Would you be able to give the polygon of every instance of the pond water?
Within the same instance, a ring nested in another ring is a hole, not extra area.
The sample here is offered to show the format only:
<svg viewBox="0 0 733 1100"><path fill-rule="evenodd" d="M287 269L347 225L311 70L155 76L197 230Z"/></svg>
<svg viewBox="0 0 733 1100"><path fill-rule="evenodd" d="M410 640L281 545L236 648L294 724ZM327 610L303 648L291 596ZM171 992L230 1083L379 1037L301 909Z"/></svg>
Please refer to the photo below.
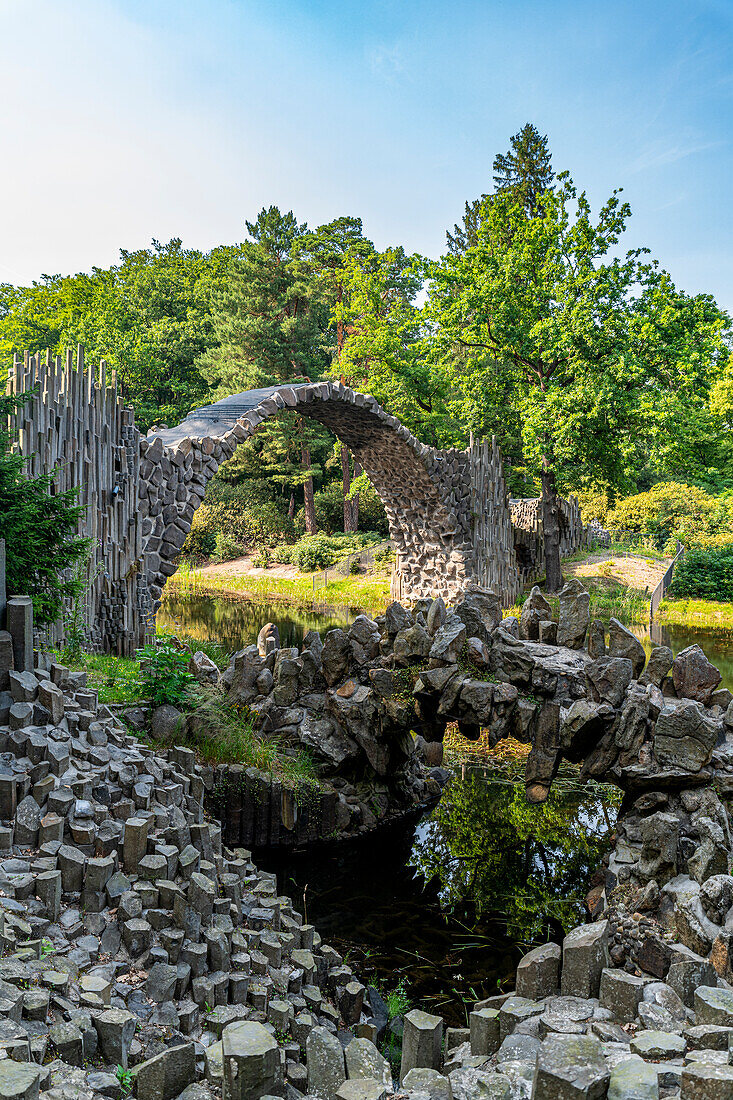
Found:
<svg viewBox="0 0 733 1100"><path fill-rule="evenodd" d="M721 686L733 691L733 632L700 630L681 627L664 627L654 624L650 633L649 629L636 626L630 628L640 639L648 655L653 647L659 645L668 645L674 654L691 645L698 644L703 648L707 657L720 670L722 677Z"/></svg>
<svg viewBox="0 0 733 1100"><path fill-rule="evenodd" d="M618 792L598 786L581 788L557 780L545 806L526 805L523 783L512 783L482 769L457 770L439 804L424 818L386 827L356 841L288 854L262 853L259 862L278 873L279 886L317 927L321 935L347 958L363 981L374 982L384 994L403 980L412 1003L440 1013L454 1026L466 1026L466 1008L478 1000L512 986L517 963L530 944L562 939L563 931L586 919L584 901L594 874L610 844L610 832L617 813Z"/></svg>
<svg viewBox="0 0 733 1100"><path fill-rule="evenodd" d="M584 900L608 847L618 806L618 791L597 785L579 787L570 776L557 780L544 806L526 805L523 783L513 783L494 770L468 766L456 771L439 804L428 815L386 827L356 841L327 845L308 851L256 853L262 866L277 872L280 887L318 928L325 941L336 946L365 981L375 981L384 994L403 981L411 1002L438 1011L454 1026L466 1025L466 1007L512 984L517 961L532 943L562 939L563 931L586 919ZM157 621L164 628L221 645L230 652L252 643L265 622L276 622L283 645L300 644L305 632L349 625L358 609L339 606L311 612L281 602L167 593ZM723 674L723 684L733 690L733 635L654 628L654 634L634 628L648 652L657 644L669 644L675 653L698 641Z"/></svg>
<svg viewBox="0 0 733 1100"><path fill-rule="evenodd" d="M343 606L317 611L291 605L284 601L252 601L239 597L200 595L176 595L165 590L157 619L157 625L167 631L178 632L202 641L219 643L227 651L234 652L255 642L262 626L273 621L278 627L282 646L301 645L305 633L312 629L323 633L335 627L344 627L351 623L359 610Z"/></svg>

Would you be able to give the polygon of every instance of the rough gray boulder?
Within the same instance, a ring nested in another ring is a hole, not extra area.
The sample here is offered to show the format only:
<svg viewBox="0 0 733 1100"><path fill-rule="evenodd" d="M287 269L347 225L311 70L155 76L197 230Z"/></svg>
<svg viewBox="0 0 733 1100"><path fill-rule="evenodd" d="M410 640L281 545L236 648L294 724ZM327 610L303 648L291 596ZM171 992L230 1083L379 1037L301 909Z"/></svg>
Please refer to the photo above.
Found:
<svg viewBox="0 0 733 1100"><path fill-rule="evenodd" d="M583 646L590 621L590 597L588 592L577 578L572 578L566 582L559 595L560 612L558 622L557 641L558 645L578 649Z"/></svg>
<svg viewBox="0 0 733 1100"><path fill-rule="evenodd" d="M721 672L708 661L701 647L695 643L678 653L672 664L671 675L677 695L681 698L696 700L704 704L708 703L713 693L721 682Z"/></svg>
<svg viewBox="0 0 733 1100"><path fill-rule="evenodd" d="M611 618L609 624L609 634L608 653L610 657L631 659L634 678L638 679L642 673L646 662L646 654L641 643L632 632L615 618Z"/></svg>
<svg viewBox="0 0 733 1100"><path fill-rule="evenodd" d="M653 748L654 755L659 764L695 773L709 762L721 731L722 723L716 723L704 715L695 703L684 700L675 701L669 700L659 715L654 729Z"/></svg>

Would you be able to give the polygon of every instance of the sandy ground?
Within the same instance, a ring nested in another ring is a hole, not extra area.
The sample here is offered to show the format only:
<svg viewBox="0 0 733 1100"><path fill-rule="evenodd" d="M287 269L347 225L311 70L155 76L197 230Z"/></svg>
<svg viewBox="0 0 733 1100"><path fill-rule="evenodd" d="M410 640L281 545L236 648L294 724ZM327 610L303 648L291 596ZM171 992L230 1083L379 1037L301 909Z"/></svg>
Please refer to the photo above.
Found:
<svg viewBox="0 0 733 1100"><path fill-rule="evenodd" d="M666 571L671 559L656 560L639 556L627 557L605 551L601 551L590 555L581 562L563 562L563 574L616 581L635 589L652 591ZM307 576L290 564L273 563L266 569L252 565L253 556L246 556L227 562L207 565L197 570L203 576L231 575L278 578L303 578Z"/></svg>
<svg viewBox="0 0 733 1100"><path fill-rule="evenodd" d="M252 556L245 556L238 559L226 562L207 565L196 570L203 576L232 575L267 576L271 578L275 577L286 578L304 578L305 574L301 573L295 566L288 564L273 563L266 569L252 565Z"/></svg>
<svg viewBox="0 0 733 1100"><path fill-rule="evenodd" d="M588 556L585 560L578 562L563 562L563 573L580 577L604 578L608 580L614 580L634 589L652 591L656 586L668 568L671 559L658 560L634 555L627 557L607 551L599 551Z"/></svg>

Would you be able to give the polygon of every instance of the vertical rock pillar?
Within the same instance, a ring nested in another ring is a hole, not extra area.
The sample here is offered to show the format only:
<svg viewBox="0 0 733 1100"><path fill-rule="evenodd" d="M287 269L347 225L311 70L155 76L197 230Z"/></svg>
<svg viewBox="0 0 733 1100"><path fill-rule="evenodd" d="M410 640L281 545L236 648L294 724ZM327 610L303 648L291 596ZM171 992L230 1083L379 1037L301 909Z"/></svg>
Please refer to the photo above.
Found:
<svg viewBox="0 0 733 1100"><path fill-rule="evenodd" d="M415 1068L425 1068L440 1069L442 1040L443 1036L443 1018L415 1009L405 1015L400 1076L401 1083L409 1071Z"/></svg>
<svg viewBox="0 0 733 1100"><path fill-rule="evenodd" d="M31 596L17 596L8 600L6 609L7 629L12 637L14 666L16 672L32 671L34 667L33 652L33 608Z"/></svg>

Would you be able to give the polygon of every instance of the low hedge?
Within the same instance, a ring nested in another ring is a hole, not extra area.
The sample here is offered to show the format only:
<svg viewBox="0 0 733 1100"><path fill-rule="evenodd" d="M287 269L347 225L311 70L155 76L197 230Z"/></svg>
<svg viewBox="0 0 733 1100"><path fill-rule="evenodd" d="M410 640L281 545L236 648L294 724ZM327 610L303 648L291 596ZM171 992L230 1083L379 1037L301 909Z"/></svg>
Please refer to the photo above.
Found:
<svg viewBox="0 0 733 1100"><path fill-rule="evenodd" d="M720 601L733 601L733 540L719 547L704 549L697 548L687 551L675 569L671 591L671 595Z"/></svg>

